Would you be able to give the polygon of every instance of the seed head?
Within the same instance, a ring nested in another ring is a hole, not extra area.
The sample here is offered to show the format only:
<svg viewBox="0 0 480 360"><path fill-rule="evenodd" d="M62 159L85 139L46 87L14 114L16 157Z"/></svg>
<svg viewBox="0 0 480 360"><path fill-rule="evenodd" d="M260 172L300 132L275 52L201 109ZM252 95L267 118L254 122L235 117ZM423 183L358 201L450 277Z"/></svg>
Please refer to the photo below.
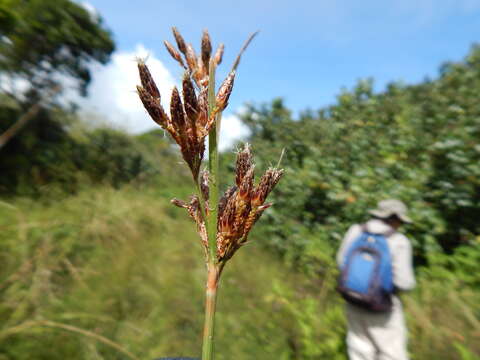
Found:
<svg viewBox="0 0 480 360"><path fill-rule="evenodd" d="M170 106L170 110L172 122L174 128L179 134L181 138L185 137L185 115L182 102L177 88L175 86L172 91Z"/></svg>
<svg viewBox="0 0 480 360"><path fill-rule="evenodd" d="M177 44L179 50L185 55L186 55L187 49L186 51L186 46L185 42L183 38L176 27L172 27L172 31Z"/></svg>
<svg viewBox="0 0 480 360"><path fill-rule="evenodd" d="M260 182L254 190L254 193L252 199L252 206L257 207L263 204L265 200L268 195L278 182L283 175L284 171L283 169L269 168L261 178Z"/></svg>
<svg viewBox="0 0 480 360"><path fill-rule="evenodd" d="M147 90L140 86L137 86L137 90L139 97L143 104L145 108L153 120L163 128L167 130L169 129L169 125L170 121L168 117L163 108L159 102L158 99L154 99Z"/></svg>
<svg viewBox="0 0 480 360"><path fill-rule="evenodd" d="M241 151L237 153L236 166L236 171L235 169L236 177L236 186L240 186L245 175L252 166L253 168L253 163L252 154L250 148L250 144L246 143Z"/></svg>
<svg viewBox="0 0 480 360"><path fill-rule="evenodd" d="M249 233L255 223L266 209L272 205L271 203L264 203L265 199L280 179L284 170L273 168L268 169L262 177L258 185L254 186L254 166L249 145L247 143L242 150L237 153L236 170L236 177L235 181L237 185L232 187L227 190L219 202L218 213L217 257L219 261L226 261L246 242Z"/></svg>
<svg viewBox="0 0 480 360"><path fill-rule="evenodd" d="M224 45L222 42L217 49L214 56L214 61L216 66L220 65L222 61L223 57L224 49Z"/></svg>
<svg viewBox="0 0 480 360"><path fill-rule="evenodd" d="M166 40L165 39L164 44L167 50L174 59L184 68L186 68L185 64L184 63L179 52Z"/></svg>
<svg viewBox="0 0 480 360"><path fill-rule="evenodd" d="M183 93L183 97L185 105L185 111L192 127L196 128L196 121L199 115L199 108L194 86L191 80L190 74L187 71L184 75L182 83Z"/></svg>
<svg viewBox="0 0 480 360"><path fill-rule="evenodd" d="M206 133L201 135L205 136L207 135L209 130L208 123L208 89L209 88L205 87L200 92L198 96L198 106L199 112L197 120L197 122L201 128L205 129Z"/></svg>
<svg viewBox="0 0 480 360"><path fill-rule="evenodd" d="M251 195L253 187L254 175L254 167L256 167L252 164L249 168L245 175L242 178L239 188L238 196L243 200L247 201L250 200Z"/></svg>
<svg viewBox="0 0 480 360"><path fill-rule="evenodd" d="M184 201L183 201L179 199L175 198L174 197L171 201L171 203L178 207L182 208L186 208L187 210L188 206Z"/></svg>
<svg viewBox="0 0 480 360"><path fill-rule="evenodd" d="M199 174L205 148L205 139L214 125L218 113L225 109L232 91L235 77L235 70L243 53L254 35L249 38L240 52L231 71L221 85L215 97L215 104L209 104L208 99L210 66L217 66L222 62L224 45L220 43L212 59L212 45L208 31L204 31L201 40L201 48L198 57L192 45L185 42L176 27L172 28L178 50L168 41L164 42L168 52L186 71L182 80L182 94L175 86L172 91L170 105L170 117L166 114L161 104L159 91L144 61L139 61L138 66L141 84L137 89L140 98L150 117L169 133L179 146L183 158L188 165L195 181L200 187L202 202L198 196L192 196L188 203L174 198L171 203L185 209L197 225L197 229L206 252L208 254L208 241L204 216L208 216L210 211L208 203L210 194L209 183L209 174L206 170ZM216 248L218 261L227 261L246 241L250 230L261 215L271 204L265 204L265 200L284 172L275 168L269 169L262 177L258 185L254 184L254 165L250 148L247 143L238 153L236 163L235 185L227 189L218 203ZM213 112L208 110L213 107Z"/></svg>
<svg viewBox="0 0 480 360"><path fill-rule="evenodd" d="M206 70L206 74L208 75L208 71L212 49L211 41L210 38L209 34L207 30L204 30L201 42L201 58L204 66Z"/></svg>
<svg viewBox="0 0 480 360"><path fill-rule="evenodd" d="M232 186L227 189L219 201L218 210L218 220L219 222L221 217L222 219L222 215L225 209L225 207L230 198L234 195L237 189L237 187L236 186Z"/></svg>
<svg viewBox="0 0 480 360"><path fill-rule="evenodd" d="M143 87L154 99L158 99L159 102L160 100L160 93L154 81L148 68L144 62L143 60L139 60L137 64L139 72L141 83Z"/></svg>
<svg viewBox="0 0 480 360"><path fill-rule="evenodd" d="M228 104L228 100L232 91L235 77L235 71L231 71L227 77L222 84L216 96L216 106L218 109L218 111L223 111L226 107Z"/></svg>
<svg viewBox="0 0 480 360"><path fill-rule="evenodd" d="M246 242L248 237L248 235L253 226L267 208L268 208L273 204L271 203L266 203L256 208L252 208L249 213L246 220L244 225L243 232L241 240L240 240L242 244Z"/></svg>
<svg viewBox="0 0 480 360"><path fill-rule="evenodd" d="M194 48L191 44L187 44L186 51L185 55L188 67L194 76L197 72L198 74L197 63L197 59Z"/></svg>

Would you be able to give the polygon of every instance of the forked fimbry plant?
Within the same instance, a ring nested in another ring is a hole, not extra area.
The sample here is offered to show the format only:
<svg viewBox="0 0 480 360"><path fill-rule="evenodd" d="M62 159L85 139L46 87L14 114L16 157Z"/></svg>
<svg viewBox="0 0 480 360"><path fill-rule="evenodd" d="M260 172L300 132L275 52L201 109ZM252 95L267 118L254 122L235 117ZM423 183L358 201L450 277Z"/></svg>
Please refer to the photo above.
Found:
<svg viewBox="0 0 480 360"><path fill-rule="evenodd" d="M250 148L248 143L237 153L235 183L219 197L218 141L222 111L226 108L233 87L236 70L243 52L256 34L250 36L237 57L230 72L217 91L215 85L215 69L222 61L224 45L220 44L212 57L212 46L208 32L204 30L201 42L201 54L197 56L191 44L187 44L176 28L172 28L178 50L166 40L164 43L169 53L185 71L182 81L182 94L175 86L172 91L169 116L162 106L160 93L145 63L141 59L138 63L141 85L137 87L138 94L145 108L154 121L167 131L179 146L183 158L191 170L196 192L187 203L173 198L172 203L187 210L188 214L195 222L200 239L205 251L207 274L205 316L202 355L203 360L213 359L214 325L217 290L222 272L227 262L247 241L248 235L254 224L271 204L264 201L283 175L283 170L277 167L268 169L262 176L256 185L254 181L254 165ZM201 171L207 135L209 144L208 151L208 169Z"/></svg>

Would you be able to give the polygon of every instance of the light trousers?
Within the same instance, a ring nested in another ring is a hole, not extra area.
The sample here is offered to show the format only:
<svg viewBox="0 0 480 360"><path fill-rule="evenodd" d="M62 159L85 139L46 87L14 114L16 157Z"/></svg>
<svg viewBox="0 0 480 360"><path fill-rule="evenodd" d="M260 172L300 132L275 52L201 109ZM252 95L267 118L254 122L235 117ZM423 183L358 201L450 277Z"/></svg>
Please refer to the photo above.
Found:
<svg viewBox="0 0 480 360"><path fill-rule="evenodd" d="M347 343L349 360L408 360L407 343L407 334L402 306L400 301L395 295L392 300L393 303L392 310L386 313L374 313L364 310L353 305L347 304L346 311L348 323Z"/></svg>

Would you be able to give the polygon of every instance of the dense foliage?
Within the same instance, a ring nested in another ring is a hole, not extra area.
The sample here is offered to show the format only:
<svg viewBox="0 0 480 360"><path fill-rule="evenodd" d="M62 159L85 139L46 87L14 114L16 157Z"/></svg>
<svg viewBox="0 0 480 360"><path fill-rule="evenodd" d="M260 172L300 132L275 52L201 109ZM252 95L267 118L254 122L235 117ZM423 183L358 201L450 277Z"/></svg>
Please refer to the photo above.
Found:
<svg viewBox="0 0 480 360"><path fill-rule="evenodd" d="M42 109L25 129L0 150L0 193L6 196L21 195L38 196L51 190L57 193L69 194L74 193L80 188L100 183L108 183L115 187L133 181L144 181L148 179L147 175L168 171L174 162L178 161L178 156L160 131L147 134L135 138L116 130L105 128L86 128L77 117L58 107ZM9 119L19 116L22 111L15 105L0 105L0 134L9 125ZM155 157L164 156L163 164L158 164ZM152 139L156 142L154 147Z"/></svg>
<svg viewBox="0 0 480 360"><path fill-rule="evenodd" d="M287 153L284 163L289 172L275 201L280 204L270 218L271 245L295 257L308 253L315 247L328 243L334 248L350 223L366 220L366 210L373 207L378 200L388 197L400 198L411 207L414 224L406 230L414 242L417 264L423 264L431 253L451 252L459 246L468 246L478 242L480 210L480 110L478 99L480 91L480 47L474 47L464 61L443 65L438 79L411 86L393 83L383 92L374 94L371 81L360 81L352 91L344 90L338 97L338 102L317 112L307 111L296 121L280 100L274 100L271 105L251 106L243 118L251 129L253 146L269 161L286 147Z"/></svg>
<svg viewBox="0 0 480 360"><path fill-rule="evenodd" d="M42 90L60 82L59 74L70 76L79 83L81 92L85 94L87 86L91 79L89 67L89 61L97 61L101 63L106 63L114 49L114 44L110 32L104 28L102 18L97 14L90 14L86 8L75 2L68 0L0 0L0 70L3 76L26 80L32 89Z"/></svg>
<svg viewBox="0 0 480 360"><path fill-rule="evenodd" d="M76 86L84 96L91 78L90 69L92 62L106 63L114 49L112 37L99 15L90 13L82 4L68 0L0 0L0 174L0 193L34 195L47 185L62 184L63 189L71 193L78 188L79 173L86 174L88 179L98 180L95 172L102 171L101 179L110 179L114 184L129 180L145 168L137 150L125 155L131 141L125 135L109 130L100 130L89 133L88 138L81 140L75 137L70 128L76 119L72 108L54 100L66 89L59 87L67 82L69 88Z"/></svg>

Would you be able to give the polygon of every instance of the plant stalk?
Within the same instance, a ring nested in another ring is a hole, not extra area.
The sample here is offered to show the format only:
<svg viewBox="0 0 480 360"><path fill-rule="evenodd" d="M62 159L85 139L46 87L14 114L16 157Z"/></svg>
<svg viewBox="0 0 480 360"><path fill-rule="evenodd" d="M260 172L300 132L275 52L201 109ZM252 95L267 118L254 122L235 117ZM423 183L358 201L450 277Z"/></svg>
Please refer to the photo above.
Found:
<svg viewBox="0 0 480 360"><path fill-rule="evenodd" d="M209 214L207 220L207 227L209 250L209 255L208 264L216 264L216 245L217 223L218 201L219 196L218 151L217 134L218 128L217 126L218 118L216 118L208 137L209 145L209 160L208 164L209 172ZM215 64L211 60L209 70L209 88L208 92L209 118L214 111L216 101L215 98Z"/></svg>
<svg viewBox="0 0 480 360"><path fill-rule="evenodd" d="M219 193L218 170L218 161L217 124L218 118L216 118L209 135L209 160L208 164L209 174L209 209L206 223L208 238L208 249L207 264L208 272L206 290L205 317L202 353L202 360L214 360L214 333L215 321L216 301L220 269L217 263L216 253L217 251L216 241L217 231L217 218ZM215 87L215 65L212 60L209 65L209 88L208 92L209 118L214 110L216 102Z"/></svg>
<svg viewBox="0 0 480 360"><path fill-rule="evenodd" d="M215 321L216 303L218 284L220 274L218 266L214 264L208 264L208 275L206 291L205 319L203 341L202 356L202 360L210 360L214 358L214 335Z"/></svg>

